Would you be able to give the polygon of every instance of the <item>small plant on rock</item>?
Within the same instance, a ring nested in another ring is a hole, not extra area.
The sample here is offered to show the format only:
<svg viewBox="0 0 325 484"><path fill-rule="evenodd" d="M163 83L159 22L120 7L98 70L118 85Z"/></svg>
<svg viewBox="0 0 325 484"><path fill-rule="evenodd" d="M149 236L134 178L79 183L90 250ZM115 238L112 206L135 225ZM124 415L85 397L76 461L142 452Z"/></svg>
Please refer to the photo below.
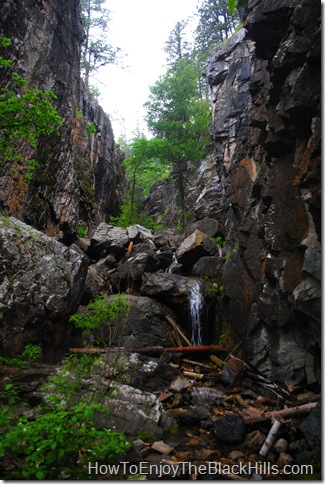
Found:
<svg viewBox="0 0 325 484"><path fill-rule="evenodd" d="M127 313L128 306L123 293L117 295L113 301L109 302L108 297L100 296L96 298L88 304L86 313L79 313L70 317L70 321L74 324L76 328L80 328L87 339L86 343L91 341L95 334L95 344L105 346L112 340L111 323L123 316Z"/></svg>
<svg viewBox="0 0 325 484"><path fill-rule="evenodd" d="M52 377L45 387L45 391L50 391L51 395L42 406L36 408L33 413L33 417L18 416L13 407L3 406L0 411L0 422L3 432L0 444L1 469L2 475L9 479L88 479L87 465L89 461L100 461L111 462L118 461L129 447L124 434L106 428L99 430L95 428L94 419L95 413L102 410L100 403L100 395L95 386L86 402L76 395L81 392L84 384L83 379L88 376L93 363L92 359L84 355L82 358L70 357L58 376Z"/></svg>

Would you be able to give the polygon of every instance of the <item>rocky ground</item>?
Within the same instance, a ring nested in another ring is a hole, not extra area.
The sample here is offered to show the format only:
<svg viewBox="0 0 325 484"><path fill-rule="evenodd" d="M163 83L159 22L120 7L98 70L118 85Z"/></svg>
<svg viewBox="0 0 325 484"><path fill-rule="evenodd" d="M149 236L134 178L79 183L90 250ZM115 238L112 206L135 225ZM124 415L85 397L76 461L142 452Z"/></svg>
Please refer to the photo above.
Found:
<svg viewBox="0 0 325 484"><path fill-rule="evenodd" d="M210 355L206 352L163 352L158 356L137 353L113 352L103 353L95 365L89 378L83 381L81 398L86 399L88 383L95 381L105 396L107 388L114 388L113 394L101 400L109 410L109 416L97 416L96 425L102 427L116 428L126 433L133 443L128 455L123 457L114 471L104 462L90 463L85 471L85 478L96 475L98 480L131 479L142 480L165 479L210 480L289 480L306 479L318 480L320 475L321 417L320 396L315 389L306 391L301 387L292 387L273 383L255 369L234 355L221 350L211 350ZM50 375L57 374L63 363L55 366L36 364L21 370L11 377L29 403L40 403L44 397L42 385Z"/></svg>

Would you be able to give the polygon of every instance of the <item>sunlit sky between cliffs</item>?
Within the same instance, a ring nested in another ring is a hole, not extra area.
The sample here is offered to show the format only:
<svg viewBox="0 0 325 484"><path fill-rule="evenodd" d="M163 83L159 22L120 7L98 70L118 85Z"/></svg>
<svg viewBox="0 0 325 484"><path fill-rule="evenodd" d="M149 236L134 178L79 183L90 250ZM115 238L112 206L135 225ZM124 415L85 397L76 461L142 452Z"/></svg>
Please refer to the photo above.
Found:
<svg viewBox="0 0 325 484"><path fill-rule="evenodd" d="M108 42L115 46L120 47L127 56L123 59L124 69L114 65L110 65L103 68L90 80L91 84L96 84L101 93L99 101L104 110L110 115L116 141L121 136L125 136L128 141L133 138L138 128L147 136L146 125L144 120L145 112L143 105L148 99L149 93L149 86L153 85L166 70L166 55L163 49L171 31L175 26L177 22L194 16L198 0L108 0L106 6L111 12L110 31L108 35ZM189 32L194 28L195 18L188 27Z"/></svg>

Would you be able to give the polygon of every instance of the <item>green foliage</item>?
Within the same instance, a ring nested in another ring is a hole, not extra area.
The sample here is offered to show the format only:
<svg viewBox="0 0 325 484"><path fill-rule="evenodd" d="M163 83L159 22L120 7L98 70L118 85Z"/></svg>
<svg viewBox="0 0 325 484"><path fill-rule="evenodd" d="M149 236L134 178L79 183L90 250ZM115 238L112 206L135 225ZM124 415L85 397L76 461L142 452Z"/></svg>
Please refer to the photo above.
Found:
<svg viewBox="0 0 325 484"><path fill-rule="evenodd" d="M92 123L88 123L87 128L86 128L88 133L91 135L96 133L97 132L97 128L94 122L90 122Z"/></svg>
<svg viewBox="0 0 325 484"><path fill-rule="evenodd" d="M226 247L226 238L225 240L222 236L218 236L214 238L215 242L221 247L224 248Z"/></svg>
<svg viewBox="0 0 325 484"><path fill-rule="evenodd" d="M77 233L78 237L86 237L88 233L87 229L84 224L83 222L79 222L77 228Z"/></svg>
<svg viewBox="0 0 325 484"><path fill-rule="evenodd" d="M89 85L86 90L87 91L93 96L96 98L99 98L101 94L100 90L97 86L93 85Z"/></svg>
<svg viewBox="0 0 325 484"><path fill-rule="evenodd" d="M167 57L168 64L172 66L176 63L181 59L185 58L189 58L191 54L191 46L189 42L185 38L185 30L187 26L187 21L182 20L182 21L176 23L175 27L170 33L168 40L165 42L165 46L164 50L167 54L168 58Z"/></svg>
<svg viewBox="0 0 325 484"><path fill-rule="evenodd" d="M196 51L206 57L211 49L233 35L239 22L239 17L235 9L230 12L228 5L228 0L203 0L199 6L197 14L199 20L196 30L195 45Z"/></svg>
<svg viewBox="0 0 325 484"><path fill-rule="evenodd" d="M27 344L24 349L23 353L22 354L22 358L27 361L30 362L39 360L41 358L42 352L41 347L38 345Z"/></svg>
<svg viewBox="0 0 325 484"><path fill-rule="evenodd" d="M50 391L52 395L45 404L35 409L33 418L18 416L14 407L5 406L0 409L0 426L4 430L0 444L0 456L2 460L2 475L6 472L6 479L88 479L87 462L92 461L104 461L110 463L118 460L126 451L128 447L125 436L119 432L108 429L96 430L94 423L95 413L103 410L99 402L100 397L95 388L88 401L77 402L76 395L82 388L82 378L88 377L93 361L87 356L79 359L75 356L69 358L67 364L63 367L60 375L52 378L46 386L46 391Z"/></svg>
<svg viewBox="0 0 325 484"><path fill-rule="evenodd" d="M127 314L128 307L128 303L126 302L124 294L121 293L116 296L113 302L109 303L108 297L101 296L97 297L88 304L86 313L79 313L70 317L70 321L74 324L76 328L80 328L82 331L84 336L90 340L96 334L95 344L106 346L110 340L110 332L107 336L107 330L112 322Z"/></svg>
<svg viewBox="0 0 325 484"><path fill-rule="evenodd" d="M114 48L111 44L107 43L105 38L109 29L110 15L110 11L104 7L107 0L81 0L84 30L84 41L82 46L81 61L82 72L84 76L86 87L89 87L89 76L103 66L116 62L120 48Z"/></svg>
<svg viewBox="0 0 325 484"><path fill-rule="evenodd" d="M78 117L83 117L83 113L81 109L78 107L76 107L75 115Z"/></svg>
<svg viewBox="0 0 325 484"><path fill-rule="evenodd" d="M41 347L38 345L27 344L24 349L22 353L19 357L15 358L7 358L0 355L0 364L17 367L21 367L27 364L32 362L37 361L41 358L42 352Z"/></svg>
<svg viewBox="0 0 325 484"><path fill-rule="evenodd" d="M25 79L16 72L10 72L12 88L4 87L0 87L0 168L9 162L16 163L24 162L24 148L26 145L36 149L38 141L40 136L48 136L54 134L59 134L57 130L61 123L61 119L52 103L56 98L55 94L51 91L44 91L37 89L29 88ZM31 180L34 172L39 166L39 162L33 159L27 159L24 164L27 182ZM0 57L0 68L7 69L11 66L11 61ZM7 47L10 43L9 39L3 38L0 41L1 47Z"/></svg>
<svg viewBox="0 0 325 484"><path fill-rule="evenodd" d="M124 227L128 227L131 225L139 224L149 229L158 230L163 228L163 226L155 222L151 217L147 216L141 208L140 202L134 202L132 206L130 199L127 197L126 201L121 205L120 210L120 215L117 217L110 217L109 223L114 226Z"/></svg>
<svg viewBox="0 0 325 484"><path fill-rule="evenodd" d="M185 189L185 182L188 171L188 162L200 161L206 153L210 141L208 131L210 120L210 113L208 101L199 97L197 67L186 59L180 59L175 65L150 88L151 93L148 101L145 105L147 112L147 118L148 127L155 137L161 140L162 149L159 158L172 166L177 176L179 197L184 227L186 224Z"/></svg>
<svg viewBox="0 0 325 484"><path fill-rule="evenodd" d="M236 8L244 7L247 5L248 1L249 0L228 0L228 6L229 14L232 15L234 14Z"/></svg>

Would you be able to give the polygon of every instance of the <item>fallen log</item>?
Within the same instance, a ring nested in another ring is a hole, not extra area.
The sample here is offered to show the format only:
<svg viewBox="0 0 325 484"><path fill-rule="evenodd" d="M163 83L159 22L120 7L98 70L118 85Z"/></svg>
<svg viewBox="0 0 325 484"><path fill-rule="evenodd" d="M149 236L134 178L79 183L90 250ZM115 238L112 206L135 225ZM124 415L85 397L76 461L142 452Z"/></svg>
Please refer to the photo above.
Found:
<svg viewBox="0 0 325 484"><path fill-rule="evenodd" d="M219 345L211 345L209 346L189 346L167 347L156 346L148 347L128 347L98 348L70 348L70 353L81 354L98 354L114 352L115 353L123 352L147 354L160 354L166 352L175 352L198 353L205 353L224 352L224 348Z"/></svg>
<svg viewBox="0 0 325 484"><path fill-rule="evenodd" d="M243 417L246 424L253 424L263 422L269 420L280 420L289 417L297 416L303 414L307 413L314 408L315 408L318 402L309 403L280 410L276 410L264 413L258 417Z"/></svg>

